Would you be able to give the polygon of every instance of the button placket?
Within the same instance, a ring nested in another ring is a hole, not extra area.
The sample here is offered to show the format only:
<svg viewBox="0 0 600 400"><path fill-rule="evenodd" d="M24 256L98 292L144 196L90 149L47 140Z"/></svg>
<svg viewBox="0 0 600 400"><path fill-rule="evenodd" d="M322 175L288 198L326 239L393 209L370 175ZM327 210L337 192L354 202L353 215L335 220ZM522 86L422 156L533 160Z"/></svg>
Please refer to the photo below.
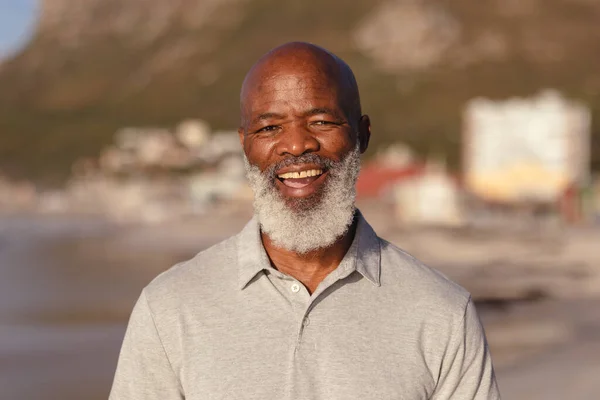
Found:
<svg viewBox="0 0 600 400"><path fill-rule="evenodd" d="M295 352L298 352L300 348L302 345L303 338L304 336L305 330L309 324L308 314L304 314L301 320L299 325L296 343L295 348Z"/></svg>

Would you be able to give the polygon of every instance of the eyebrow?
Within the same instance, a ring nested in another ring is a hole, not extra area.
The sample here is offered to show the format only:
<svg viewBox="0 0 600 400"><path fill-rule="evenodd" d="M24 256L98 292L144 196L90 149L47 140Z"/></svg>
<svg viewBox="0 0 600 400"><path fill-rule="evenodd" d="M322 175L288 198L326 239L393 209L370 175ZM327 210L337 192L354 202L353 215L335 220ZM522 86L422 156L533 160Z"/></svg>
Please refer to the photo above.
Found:
<svg viewBox="0 0 600 400"><path fill-rule="evenodd" d="M284 115L277 113L271 112L267 112L259 115L252 120L252 124L255 124L261 121L262 121L270 119L284 119L285 117Z"/></svg>
<svg viewBox="0 0 600 400"><path fill-rule="evenodd" d="M307 117L324 114L327 114L333 116L337 118L341 118L341 117L340 113L334 110L329 108L318 107L316 108L311 109L304 113L304 116Z"/></svg>
<svg viewBox="0 0 600 400"><path fill-rule="evenodd" d="M342 118L339 112L335 111L334 109L323 107L317 107L309 110L302 114L304 117L308 117L318 115L327 114L332 116L336 118ZM281 120L286 118L286 116L282 114L273 112L266 112L259 115L252 120L251 124L256 124L262 121L273 119L277 119Z"/></svg>

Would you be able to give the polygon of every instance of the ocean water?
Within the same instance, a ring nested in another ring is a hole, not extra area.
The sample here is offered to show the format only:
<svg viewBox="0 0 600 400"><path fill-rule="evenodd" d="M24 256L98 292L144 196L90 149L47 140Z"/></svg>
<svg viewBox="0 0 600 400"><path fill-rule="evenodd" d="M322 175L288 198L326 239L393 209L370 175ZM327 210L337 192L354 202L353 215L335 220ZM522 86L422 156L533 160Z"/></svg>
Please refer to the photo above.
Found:
<svg viewBox="0 0 600 400"><path fill-rule="evenodd" d="M183 254L171 254L163 249L160 254L155 254L139 245L130 249L122 243L128 232L101 220L94 219L20 216L2 216L0 220L0 400L82 399L91 400L107 398L128 316L141 288L158 273L183 258Z"/></svg>

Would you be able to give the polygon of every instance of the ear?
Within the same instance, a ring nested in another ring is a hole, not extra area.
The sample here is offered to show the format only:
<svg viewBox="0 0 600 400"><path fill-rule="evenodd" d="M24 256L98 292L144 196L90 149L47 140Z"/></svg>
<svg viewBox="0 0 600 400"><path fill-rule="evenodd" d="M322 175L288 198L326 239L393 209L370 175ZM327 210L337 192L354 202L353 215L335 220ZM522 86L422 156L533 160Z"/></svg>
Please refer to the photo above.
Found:
<svg viewBox="0 0 600 400"><path fill-rule="evenodd" d="M371 132L371 128L370 117L367 115L362 115L359 121L358 128L358 138L360 146L360 150L361 154L367 150L370 138Z"/></svg>

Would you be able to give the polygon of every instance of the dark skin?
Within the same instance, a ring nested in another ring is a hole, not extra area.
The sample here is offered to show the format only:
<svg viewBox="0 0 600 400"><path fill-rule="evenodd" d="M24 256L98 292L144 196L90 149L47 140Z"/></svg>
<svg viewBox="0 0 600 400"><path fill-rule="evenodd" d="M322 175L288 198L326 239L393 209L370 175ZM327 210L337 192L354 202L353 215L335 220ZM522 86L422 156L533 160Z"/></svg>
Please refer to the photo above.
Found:
<svg viewBox="0 0 600 400"><path fill-rule="evenodd" d="M259 60L251 69L244 81L241 93L241 126L238 131L244 151L250 163L264 171L284 159L310 153L335 161L341 161L359 142L361 154L367 150L370 134L370 121L368 116L361 114L358 91L352 71L343 61L321 48L305 43L293 42L276 48ZM274 268L301 281L310 293L314 292L322 280L338 266L351 245L356 229L355 222L349 231L328 248L320 249L304 254L298 254L275 245L265 233L261 234L264 247ZM300 204L299 200L319 201L321 192L327 180L326 171L308 185L301 188L290 188L275 177L275 185L290 207ZM315 165L294 165L281 170L276 173L297 172L319 168Z"/></svg>

